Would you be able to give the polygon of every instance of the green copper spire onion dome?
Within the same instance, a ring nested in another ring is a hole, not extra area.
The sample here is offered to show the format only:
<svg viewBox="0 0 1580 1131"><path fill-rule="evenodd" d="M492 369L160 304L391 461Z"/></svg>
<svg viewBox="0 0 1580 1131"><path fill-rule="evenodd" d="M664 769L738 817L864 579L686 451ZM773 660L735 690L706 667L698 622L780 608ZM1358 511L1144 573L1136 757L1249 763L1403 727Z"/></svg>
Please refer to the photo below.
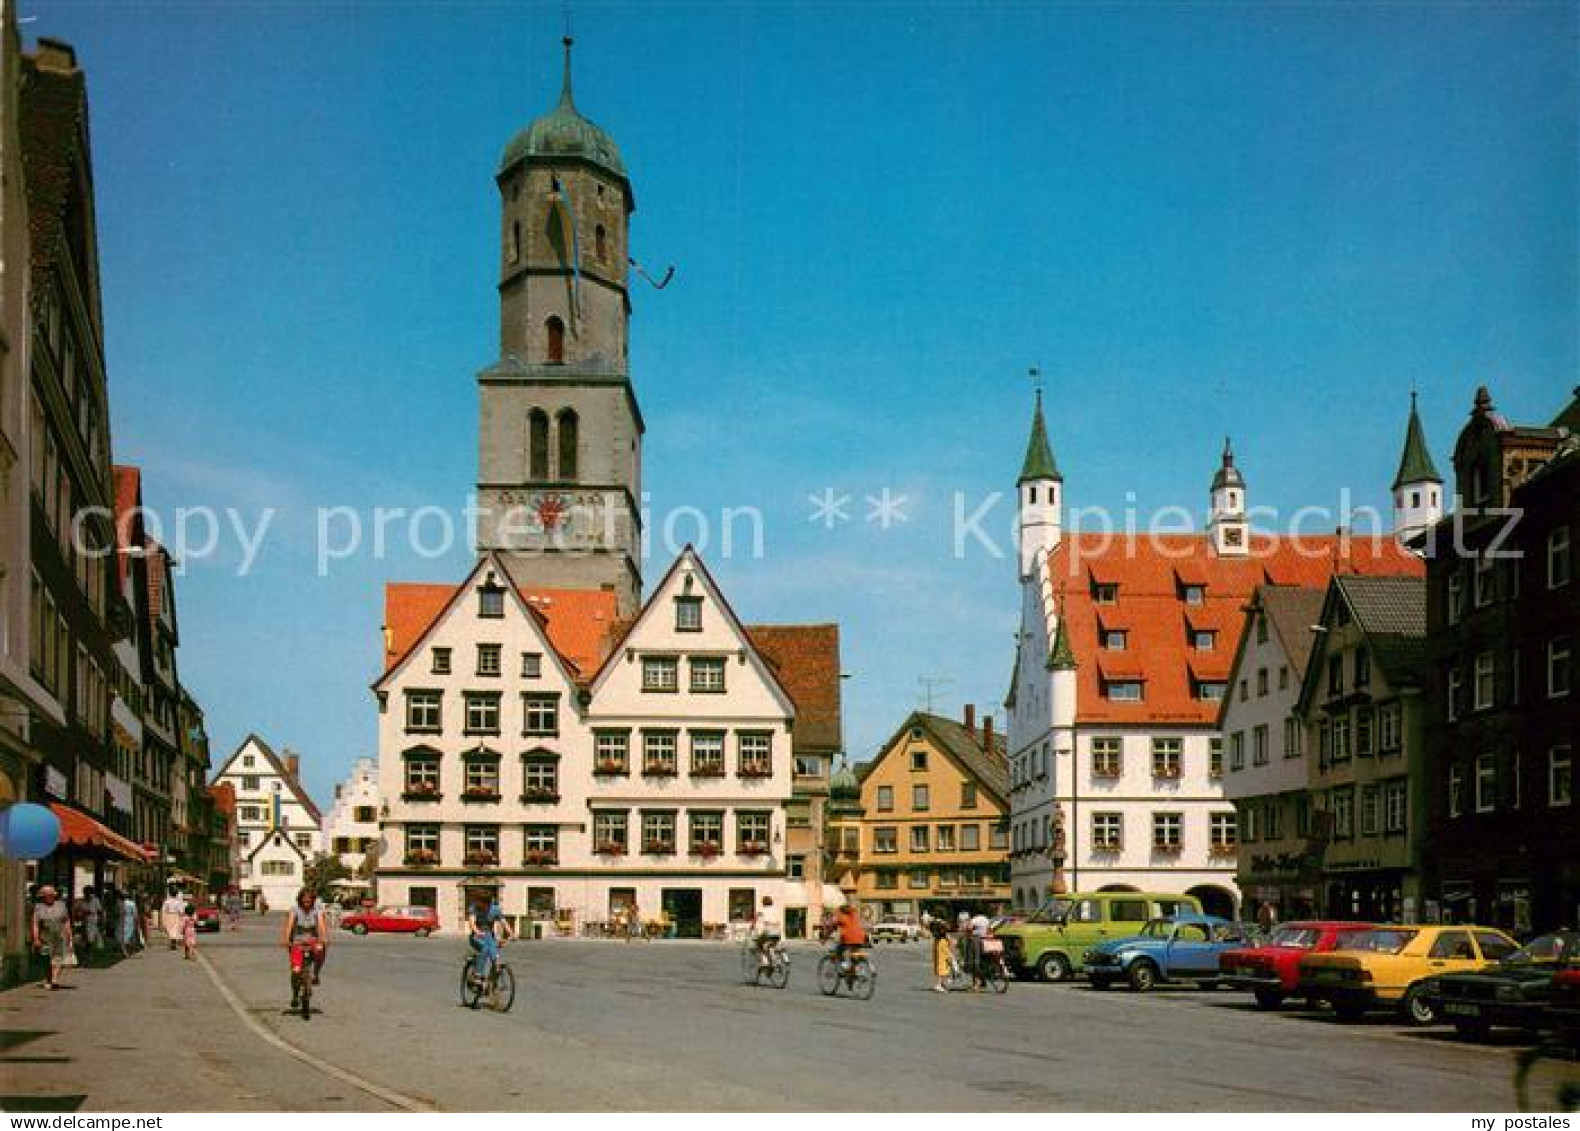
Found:
<svg viewBox="0 0 1580 1131"><path fill-rule="evenodd" d="M1036 392L1036 402L1032 429L1023 466L1017 485L1039 480L1062 480L1049 444L1043 412L1041 390Z"/></svg>
<svg viewBox="0 0 1580 1131"><path fill-rule="evenodd" d="M852 800L860 797L860 784L857 776L846 758L842 758L839 768L832 774L830 781L830 795L831 799Z"/></svg>
<svg viewBox="0 0 1580 1131"><path fill-rule="evenodd" d="M626 178L626 171L618 149L610 135L580 113L574 105L571 76L571 50L574 40L566 36L564 43L564 75L560 100L552 110L535 120L511 139L501 158L501 172L523 159L551 159L580 158L599 166L621 178Z"/></svg>
<svg viewBox="0 0 1580 1131"><path fill-rule="evenodd" d="M1424 432L1417 412L1416 393L1412 390L1410 412L1405 443L1398 472L1391 488L1397 490L1400 486L1410 483L1429 482L1441 484L1442 480L1433 463L1424 436Z"/></svg>

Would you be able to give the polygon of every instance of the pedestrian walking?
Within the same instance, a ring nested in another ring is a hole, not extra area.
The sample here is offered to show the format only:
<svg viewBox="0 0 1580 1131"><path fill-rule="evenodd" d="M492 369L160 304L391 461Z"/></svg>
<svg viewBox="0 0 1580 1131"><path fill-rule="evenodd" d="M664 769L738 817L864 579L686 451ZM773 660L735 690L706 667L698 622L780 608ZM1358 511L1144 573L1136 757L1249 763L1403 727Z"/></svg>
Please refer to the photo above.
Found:
<svg viewBox="0 0 1580 1131"><path fill-rule="evenodd" d="M104 916L104 906L95 887L89 886L83 889L83 895L79 903L80 915L86 951L91 955L97 954L104 946L103 928Z"/></svg>
<svg viewBox="0 0 1580 1131"><path fill-rule="evenodd" d="M224 898L224 909L227 922L230 930L234 931L239 930L242 908L239 892L232 886L227 892Z"/></svg>
<svg viewBox="0 0 1580 1131"><path fill-rule="evenodd" d="M991 921L984 911L980 910L970 919L970 923L973 988L979 991L986 988L985 966L983 958L985 942L991 931Z"/></svg>
<svg viewBox="0 0 1580 1131"><path fill-rule="evenodd" d="M167 938L169 950L175 951L180 944L182 936L182 919L187 902L174 884L168 888L166 897L161 906L160 912L161 926Z"/></svg>
<svg viewBox="0 0 1580 1131"><path fill-rule="evenodd" d="M143 941L140 926L140 916L137 901L129 891L120 893L118 940L123 957L128 957L133 949L141 948Z"/></svg>
<svg viewBox="0 0 1580 1131"><path fill-rule="evenodd" d="M932 939L933 957L933 965L935 980L934 990L938 992L947 992L947 981L950 970L950 950L949 925L946 916L941 915L928 917L927 926Z"/></svg>
<svg viewBox="0 0 1580 1131"><path fill-rule="evenodd" d="M187 960L195 959L197 949L196 908L192 903L188 902L184 906L181 922L181 929L183 952L183 958Z"/></svg>
<svg viewBox="0 0 1580 1131"><path fill-rule="evenodd" d="M48 962L45 987L50 990L61 988L63 971L69 965L75 965L71 944L72 930L69 910L53 885L45 884L38 889L38 901L35 905L31 922L32 945Z"/></svg>

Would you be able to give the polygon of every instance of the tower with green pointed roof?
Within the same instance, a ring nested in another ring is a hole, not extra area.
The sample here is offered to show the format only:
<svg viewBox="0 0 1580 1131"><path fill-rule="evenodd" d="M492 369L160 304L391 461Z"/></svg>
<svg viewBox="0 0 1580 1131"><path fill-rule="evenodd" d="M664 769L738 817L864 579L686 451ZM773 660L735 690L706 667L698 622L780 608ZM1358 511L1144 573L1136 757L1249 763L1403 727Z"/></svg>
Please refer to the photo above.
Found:
<svg viewBox="0 0 1580 1131"><path fill-rule="evenodd" d="M1412 391L1406 435L1399 466L1393 485L1394 534L1400 541L1407 544L1440 520L1443 512L1443 481L1432 460L1418 413L1416 392Z"/></svg>
<svg viewBox="0 0 1580 1131"><path fill-rule="evenodd" d="M1048 438L1040 390L1037 390L1031 432L1017 485L1018 495L1018 530L1020 577L1025 580L1034 574L1038 558L1054 550L1062 539L1062 476L1057 466Z"/></svg>
<svg viewBox="0 0 1580 1131"><path fill-rule="evenodd" d="M614 589L623 616L635 613L641 596L639 511L643 423L628 368L628 226L635 199L622 156L611 136L582 113L573 96L570 38L565 38L561 91L556 104L514 134L505 147L495 177L501 200L499 360L478 375L480 405L477 549L504 554L517 583L556 588Z"/></svg>

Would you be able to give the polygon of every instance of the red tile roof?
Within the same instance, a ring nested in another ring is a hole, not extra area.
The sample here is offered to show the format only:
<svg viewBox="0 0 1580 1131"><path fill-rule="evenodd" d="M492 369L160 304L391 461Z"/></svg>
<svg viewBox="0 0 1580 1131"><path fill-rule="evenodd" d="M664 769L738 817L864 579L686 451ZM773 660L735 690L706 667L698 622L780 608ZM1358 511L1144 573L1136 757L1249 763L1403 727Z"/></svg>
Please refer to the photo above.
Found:
<svg viewBox="0 0 1580 1131"><path fill-rule="evenodd" d="M1061 595L1065 603L1068 636L1077 661L1077 723L1215 725L1219 703L1194 697L1193 681L1227 681L1246 602L1260 584L1323 588L1333 574L1424 576L1424 564L1390 537L1309 535L1281 538L1254 534L1246 557L1219 557L1204 535L1122 535L1073 533L1044 561L1041 575L1045 612L1052 625ZM1102 697L1102 680L1145 680L1143 701L1110 701ZM1124 652L1099 648L1099 626L1124 627L1128 633ZM1097 581L1118 586L1117 603L1098 605L1091 589ZM1190 629L1216 632L1215 648L1208 652L1191 648ZM1203 603L1186 605L1180 587L1184 584L1205 586Z"/></svg>
<svg viewBox="0 0 1580 1131"><path fill-rule="evenodd" d="M749 639L791 698L797 709L792 742L797 748L836 751L842 747L839 629L835 624L745 626Z"/></svg>
<svg viewBox="0 0 1580 1131"><path fill-rule="evenodd" d="M539 588L521 588L519 592L545 628L548 640L579 681L590 679L604 659L615 636L617 600L614 593L606 591ZM462 587L442 584L391 582L386 584L384 670L386 674L401 662L418 643Z"/></svg>

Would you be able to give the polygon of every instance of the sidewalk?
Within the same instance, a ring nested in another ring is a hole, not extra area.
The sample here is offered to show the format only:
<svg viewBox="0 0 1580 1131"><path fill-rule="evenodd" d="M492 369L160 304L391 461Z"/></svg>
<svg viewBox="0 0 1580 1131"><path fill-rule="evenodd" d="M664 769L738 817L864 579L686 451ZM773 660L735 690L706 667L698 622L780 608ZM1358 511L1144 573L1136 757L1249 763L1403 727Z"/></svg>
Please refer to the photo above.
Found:
<svg viewBox="0 0 1580 1131"><path fill-rule="evenodd" d="M370 1110L368 1096L304 1065L261 1041L239 1021L199 963L185 961L160 941L157 947L106 966L67 971L70 988L49 993L37 981L0 993L0 1111L178 1112L185 1111ZM262 927L253 924L227 939L241 946L268 946Z"/></svg>

